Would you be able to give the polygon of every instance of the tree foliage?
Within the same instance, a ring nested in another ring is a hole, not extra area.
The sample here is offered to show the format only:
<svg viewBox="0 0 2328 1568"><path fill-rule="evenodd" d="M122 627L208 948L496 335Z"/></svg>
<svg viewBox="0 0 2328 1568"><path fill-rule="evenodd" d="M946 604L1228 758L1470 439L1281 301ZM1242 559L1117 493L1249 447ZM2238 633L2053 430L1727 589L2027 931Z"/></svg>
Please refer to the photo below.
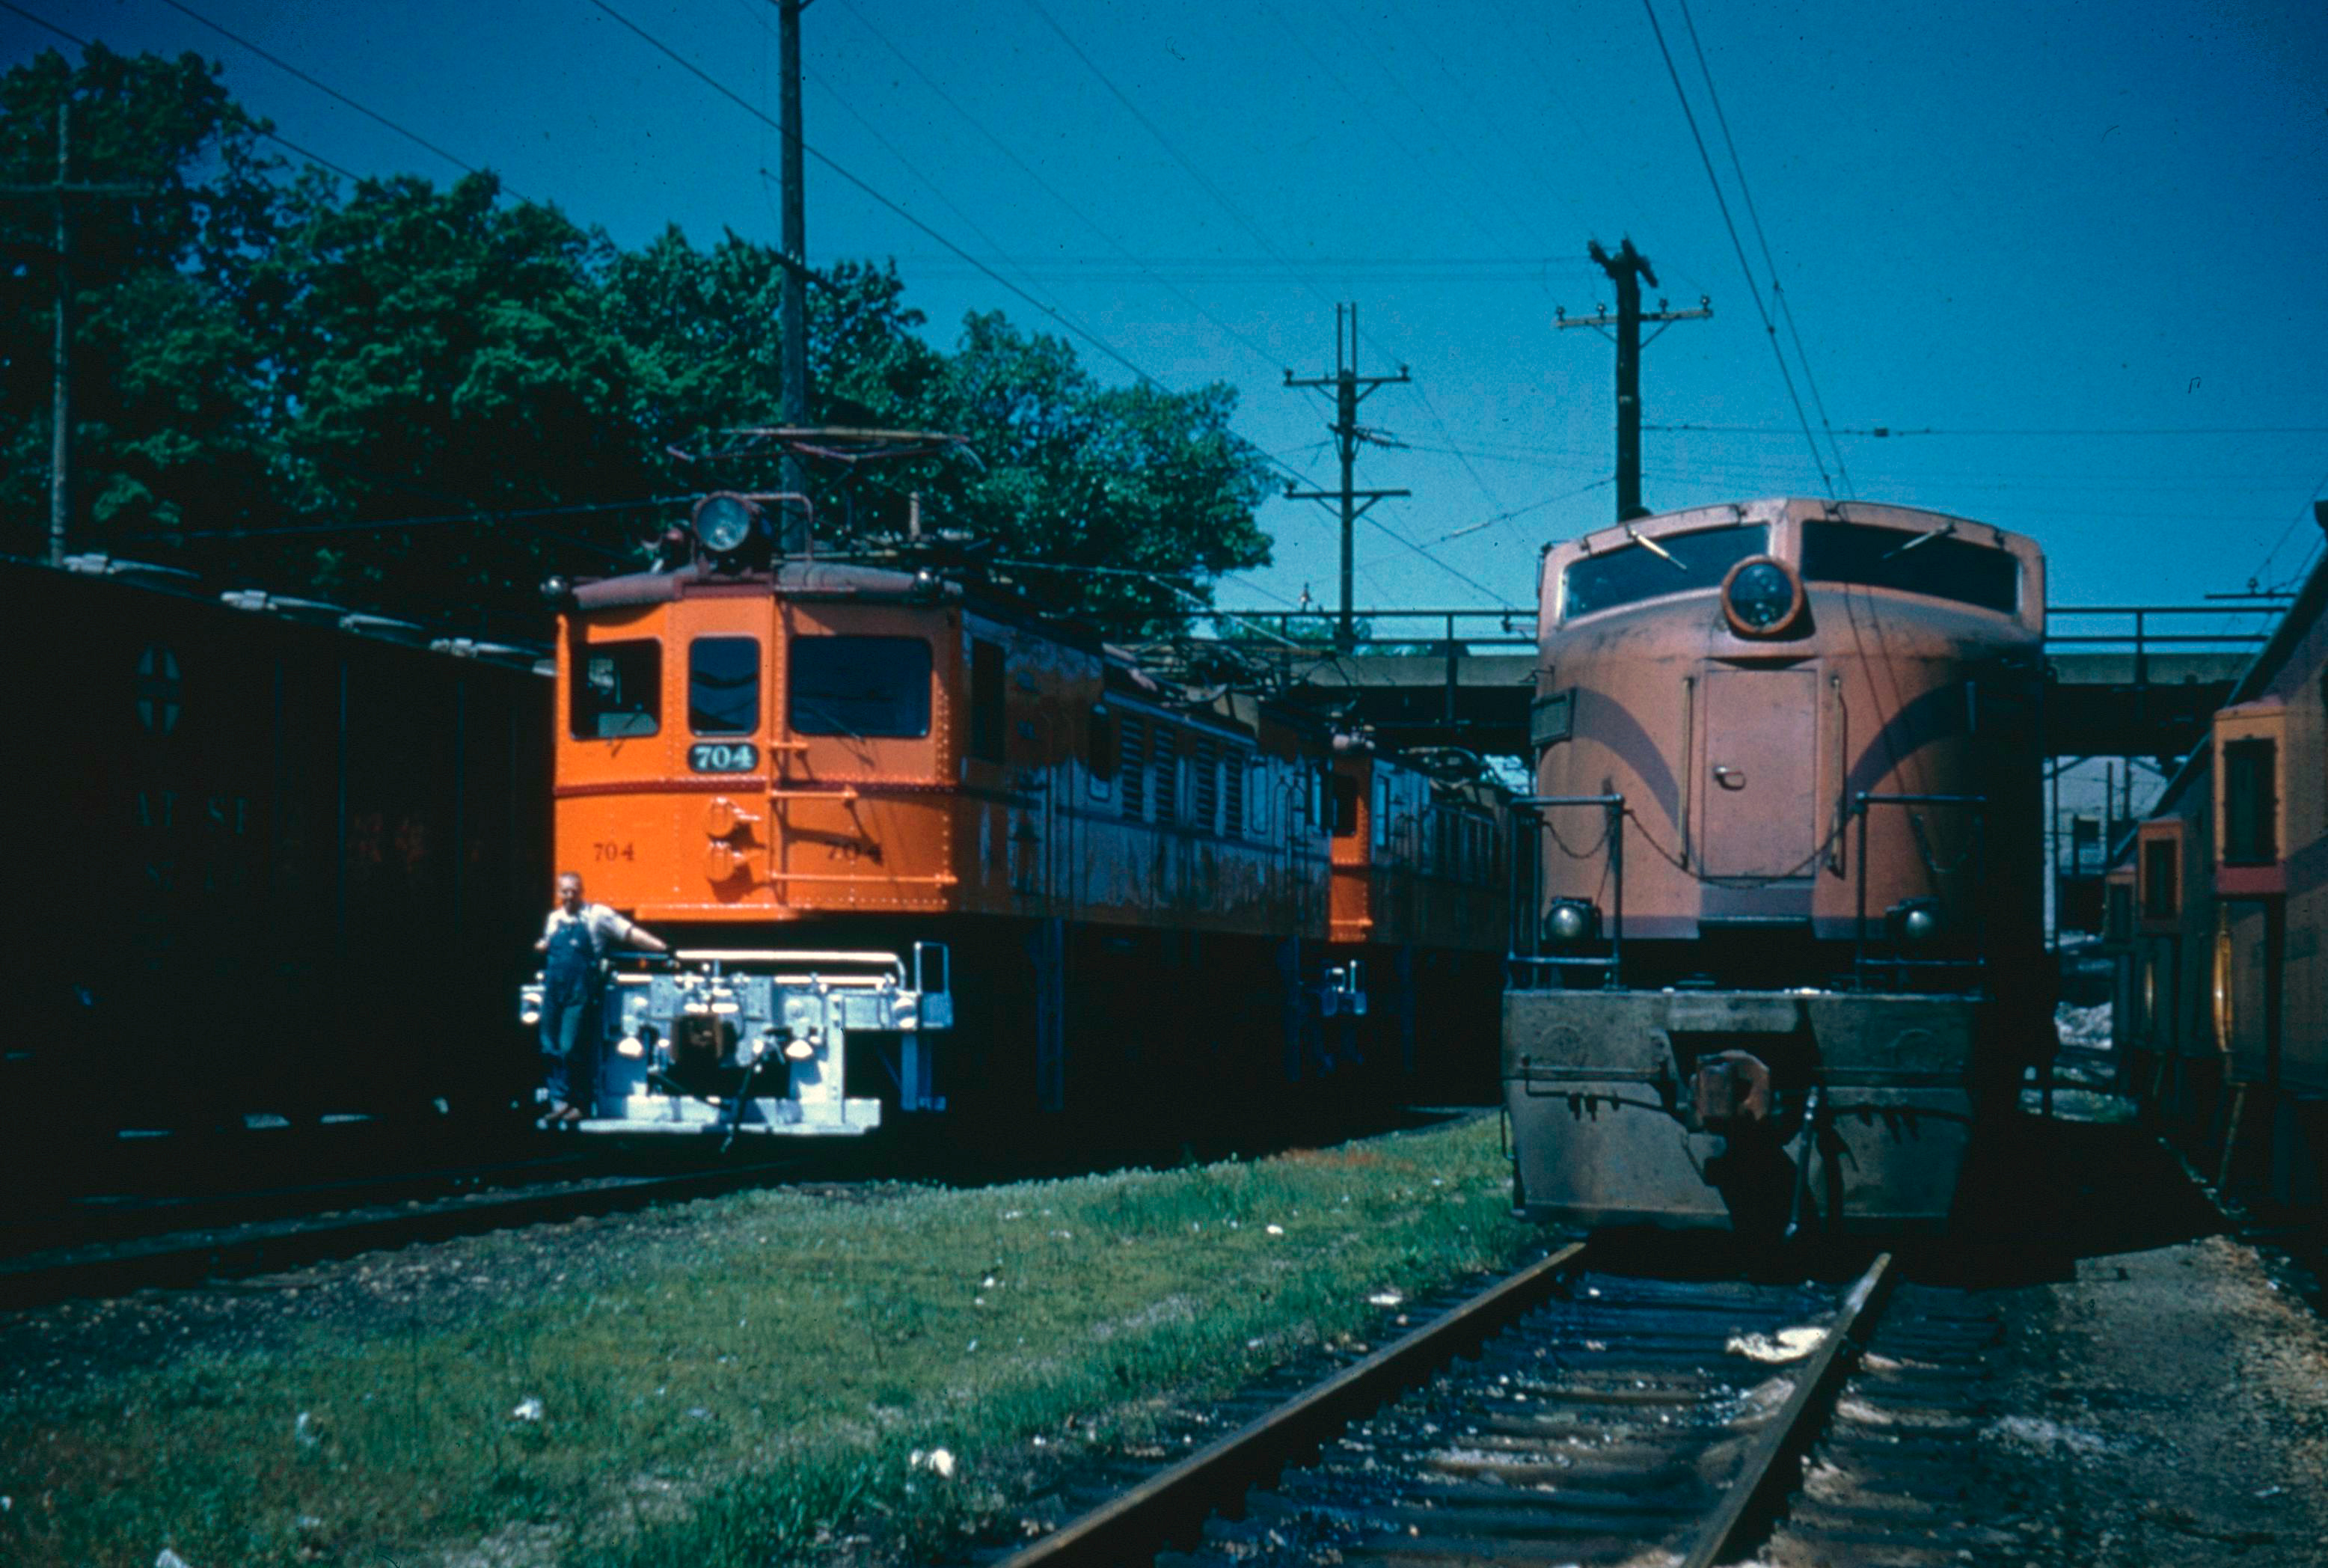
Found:
<svg viewBox="0 0 2328 1568"><path fill-rule="evenodd" d="M413 175L342 184L266 155L263 133L199 57L122 56L93 44L78 68L52 51L0 78L0 183L26 188L54 180L58 103L70 102L72 183L135 188L135 193L72 198L74 548L174 561L275 588L480 625L539 623L532 587L548 569L584 575L627 568L686 495L714 488L774 488L774 457L716 455L780 417L784 262L774 249L730 234L702 249L674 229L632 250L547 205L511 201L488 173L441 188ZM1102 386L1064 342L973 314L950 349L933 343L894 267L847 262L815 278L806 320L813 423L953 433L967 454L859 468L811 465L821 536L846 549L894 549L913 493L927 522L991 568L1068 606L1172 623L1219 573L1265 562L1269 547L1253 515L1263 488L1259 455L1231 430L1232 390ZM0 201L0 532L11 550L37 553L46 527L53 206L43 195Z"/></svg>

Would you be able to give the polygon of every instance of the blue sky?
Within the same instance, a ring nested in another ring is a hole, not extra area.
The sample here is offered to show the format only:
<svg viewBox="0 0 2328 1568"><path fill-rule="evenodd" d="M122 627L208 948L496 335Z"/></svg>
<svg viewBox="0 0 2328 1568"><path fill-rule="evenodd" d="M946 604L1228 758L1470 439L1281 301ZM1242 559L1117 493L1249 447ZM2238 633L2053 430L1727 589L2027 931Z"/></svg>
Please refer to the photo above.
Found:
<svg viewBox="0 0 2328 1568"><path fill-rule="evenodd" d="M1234 382L1244 435L1316 482L1332 478L1322 402L1281 382L1332 370L1336 301L1359 305L1362 371L1412 370L1366 402L1362 421L1406 445L1364 449L1360 484L1413 490L1359 530L1362 603L1529 606L1537 549L1613 517L1612 350L1598 334L1553 325L1613 298L1583 247L1632 236L1676 306L1711 296L1714 316L1675 325L1644 357L1645 496L1651 507L1826 491L1952 511L2033 534L2051 554L2057 605L2177 601L2289 579L2323 541L2308 507L2328 477L2328 7L2224 3L1719 5L1651 0L1767 309L1773 261L1803 347L1778 331L1820 451L1806 440L1645 6L1455 1L1436 6L1264 0L1218 8L1056 0L815 0L803 23L808 144L1162 383ZM194 10L510 185L635 244L673 221L693 237L776 239L776 133L658 52L593 0L371 5L188 0ZM158 0L19 0L26 10L120 50L197 51L223 61L230 88L292 140L357 173L459 171ZM975 308L1065 329L839 176L811 164L810 259L894 256L941 342ZM774 9L761 0L606 0L615 11L774 117ZM1315 503L1268 502L1277 564L1223 586L1223 603L1257 608L1335 591L1336 527ZM25 18L0 10L0 65L58 42ZM1132 372L1081 337L1084 361L1110 381Z"/></svg>

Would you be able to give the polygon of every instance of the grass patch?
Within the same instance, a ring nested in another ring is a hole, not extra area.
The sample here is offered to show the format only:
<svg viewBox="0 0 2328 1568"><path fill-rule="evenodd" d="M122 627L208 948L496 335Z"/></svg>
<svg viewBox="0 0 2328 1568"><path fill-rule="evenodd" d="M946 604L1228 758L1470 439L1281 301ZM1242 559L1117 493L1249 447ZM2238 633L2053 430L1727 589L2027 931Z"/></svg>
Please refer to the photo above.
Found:
<svg viewBox="0 0 2328 1568"><path fill-rule="evenodd" d="M1410 1292L1513 1259L1539 1235L1507 1219L1508 1177L1490 1121L1263 1160L959 1191L916 1189L866 1205L765 1191L698 1203L633 1251L622 1223L466 1239L429 1251L487 1272L523 1253L587 1244L596 1258L530 1297L454 1316L310 1327L262 1352L194 1354L59 1394L0 1395L0 1558L26 1564L150 1563L165 1545L195 1567L297 1563L718 1564L808 1560L850 1532L868 1527L917 1554L1008 1509L1033 1437L1068 1431L1134 1433L1157 1392L1222 1393L1306 1345L1369 1329L1380 1315L1365 1297L1385 1287ZM955 1463L942 1476L925 1456L943 1447Z"/></svg>

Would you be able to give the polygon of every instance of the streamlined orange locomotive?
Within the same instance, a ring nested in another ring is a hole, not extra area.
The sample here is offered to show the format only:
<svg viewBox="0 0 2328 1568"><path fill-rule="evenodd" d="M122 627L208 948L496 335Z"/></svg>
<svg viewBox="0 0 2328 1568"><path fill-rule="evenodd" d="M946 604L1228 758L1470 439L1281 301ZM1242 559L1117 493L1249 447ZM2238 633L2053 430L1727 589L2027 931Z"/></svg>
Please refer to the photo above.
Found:
<svg viewBox="0 0 2328 1568"><path fill-rule="evenodd" d="M699 502L685 544L655 570L561 588L554 833L558 865L671 942L676 962L624 961L604 1009L608 1047L593 1129L861 1133L891 1110L1007 1119L1042 1111L1134 1108L1184 1127L1211 1110L1282 1101L1286 1082L1385 1085L1469 1054L1491 1072L1492 1021L1460 1034L1428 1023L1493 986L1505 946L1503 829L1491 796L1346 744L1305 712L1244 697L1192 698L1009 595L934 575L778 555L756 499L721 493ZM1369 768L1397 784L1396 821L1334 836L1340 781Z"/></svg>
<svg viewBox="0 0 2328 1568"><path fill-rule="evenodd" d="M1699 508L1636 521L1549 549L1543 564L1533 736L1541 838L1534 951L1516 960L1504 1002L1504 1076L1516 1141L1516 1205L1529 1215L1597 1225L1730 1225L1751 1232L1939 1225L1948 1218L1976 1130L2009 1102L2023 1066L2050 1047L2051 991L2042 946L2040 807L2044 560L2032 541L1974 521L1894 506L1788 500Z"/></svg>

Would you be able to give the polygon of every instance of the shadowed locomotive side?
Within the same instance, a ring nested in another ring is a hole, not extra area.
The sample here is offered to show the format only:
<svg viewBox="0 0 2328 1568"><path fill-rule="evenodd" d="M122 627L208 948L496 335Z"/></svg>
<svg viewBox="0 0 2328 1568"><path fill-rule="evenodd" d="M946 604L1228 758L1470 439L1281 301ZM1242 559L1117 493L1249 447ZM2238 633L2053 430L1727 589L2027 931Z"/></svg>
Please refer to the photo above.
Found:
<svg viewBox="0 0 2328 1568"><path fill-rule="evenodd" d="M2051 1046L2038 884L2044 563L2031 541L1965 519L1873 504L1773 501L1647 517L1549 549L1543 563L1534 738L1539 847L1533 950L1516 956L1504 1005L1504 1077L1516 1141L1516 1206L1539 1218L1670 1226L1882 1228L1946 1222L1976 1128L2010 1099L2022 1066Z"/></svg>

